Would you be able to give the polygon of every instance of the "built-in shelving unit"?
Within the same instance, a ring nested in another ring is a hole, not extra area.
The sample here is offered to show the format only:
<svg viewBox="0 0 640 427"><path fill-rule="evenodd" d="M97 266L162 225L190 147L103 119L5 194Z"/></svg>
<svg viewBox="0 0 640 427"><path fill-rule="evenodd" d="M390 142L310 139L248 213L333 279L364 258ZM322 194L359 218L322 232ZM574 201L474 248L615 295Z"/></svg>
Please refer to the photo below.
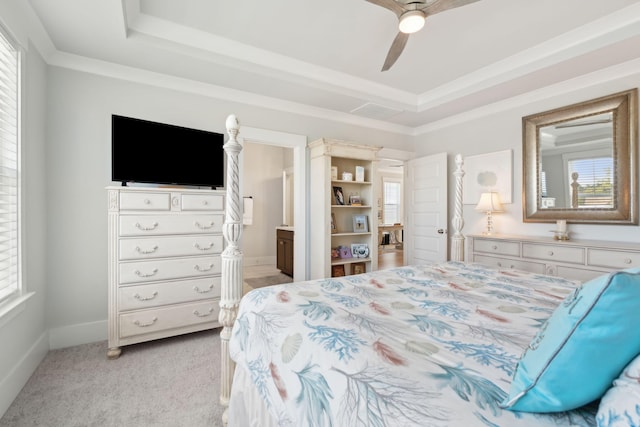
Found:
<svg viewBox="0 0 640 427"><path fill-rule="evenodd" d="M372 208L378 205L373 183L376 175L378 147L362 145L349 142L322 138L309 144L311 156L311 255L310 278L319 278L354 274L361 271L368 272L377 269L377 209ZM368 253L362 257L353 256L336 258L332 257L332 249L336 250L341 247L351 249L353 245L366 245ZM340 204L335 192L335 188L340 188L344 204ZM358 197L360 204L351 204L352 196ZM341 179L344 173L351 174L352 179ZM362 168L363 174L357 175L356 167Z"/></svg>

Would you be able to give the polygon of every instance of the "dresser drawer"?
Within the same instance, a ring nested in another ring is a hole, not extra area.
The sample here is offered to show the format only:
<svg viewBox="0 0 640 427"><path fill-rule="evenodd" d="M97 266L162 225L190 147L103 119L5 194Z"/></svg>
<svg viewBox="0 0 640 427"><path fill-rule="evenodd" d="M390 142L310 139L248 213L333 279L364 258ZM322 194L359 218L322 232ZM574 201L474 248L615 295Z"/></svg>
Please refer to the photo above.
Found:
<svg viewBox="0 0 640 427"><path fill-rule="evenodd" d="M574 268L563 266L557 266L556 274L561 277L563 277L572 280L578 280L584 283L588 281L604 274L608 274L606 271L590 270L582 268Z"/></svg>
<svg viewBox="0 0 640 427"><path fill-rule="evenodd" d="M120 210L170 210L170 193L142 192L120 192Z"/></svg>
<svg viewBox="0 0 640 427"><path fill-rule="evenodd" d="M122 338L145 334L209 322L218 322L219 304L218 299L213 301L190 303L173 306L169 306L155 309L143 310L119 315L120 336Z"/></svg>
<svg viewBox="0 0 640 427"><path fill-rule="evenodd" d="M505 241L486 239L474 239L473 242L474 251L479 252L491 253L495 254L515 256L520 256L520 244L517 242Z"/></svg>
<svg viewBox="0 0 640 427"><path fill-rule="evenodd" d="M514 260L502 258L480 255L474 255L473 261L502 269L516 269L540 274L544 274L545 270L545 265L542 263L538 263L519 260Z"/></svg>
<svg viewBox="0 0 640 427"><path fill-rule="evenodd" d="M212 233L218 233L222 231L223 218L223 214L217 215L121 215L119 218L119 232L120 236L131 236L152 235L175 234Z"/></svg>
<svg viewBox="0 0 640 427"><path fill-rule="evenodd" d="M221 261L219 256L212 256L208 257L199 257L172 259L149 260L134 262L120 262L118 266L119 278L119 284L150 282L191 277L206 276L219 274L221 270Z"/></svg>
<svg viewBox="0 0 640 427"><path fill-rule="evenodd" d="M129 310L154 307L176 303L188 302L220 297L221 289L221 277L209 277L196 279L171 282L161 282L141 285L129 286L123 286L118 289L118 294L119 308L124 311Z"/></svg>
<svg viewBox="0 0 640 427"><path fill-rule="evenodd" d="M563 262L579 264L584 264L585 260L585 253L584 248L574 247L565 247L558 245L549 245L539 244L523 243L523 257L560 262Z"/></svg>
<svg viewBox="0 0 640 427"><path fill-rule="evenodd" d="M119 260L126 260L145 259L166 257L199 255L218 254L222 252L223 246L223 239L221 235L189 235L191 236L169 237L127 238L119 239Z"/></svg>
<svg viewBox="0 0 640 427"><path fill-rule="evenodd" d="M635 252L619 250L589 249L588 252L588 264L594 266L598 266L616 269L623 269L640 266L640 252Z"/></svg>
<svg viewBox="0 0 640 427"><path fill-rule="evenodd" d="M182 194L182 210L201 211L222 211L224 207L223 199L224 201L224 196L219 194Z"/></svg>

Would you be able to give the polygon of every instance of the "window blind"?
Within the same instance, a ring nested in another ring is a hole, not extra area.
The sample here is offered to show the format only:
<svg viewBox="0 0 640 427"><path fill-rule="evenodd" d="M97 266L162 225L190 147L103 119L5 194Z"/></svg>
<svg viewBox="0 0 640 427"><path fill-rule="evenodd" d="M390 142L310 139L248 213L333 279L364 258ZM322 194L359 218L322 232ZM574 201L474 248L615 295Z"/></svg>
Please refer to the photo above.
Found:
<svg viewBox="0 0 640 427"><path fill-rule="evenodd" d="M18 117L19 51L4 33L0 30L0 301L19 291L18 272L19 237L18 216L18 179L19 175L18 128Z"/></svg>
<svg viewBox="0 0 640 427"><path fill-rule="evenodd" d="M578 173L578 207L603 207L601 208L613 207L613 158L609 156L572 160L569 161L569 169L570 189L573 181L572 174Z"/></svg>
<svg viewBox="0 0 640 427"><path fill-rule="evenodd" d="M384 192L383 196L384 200L384 206L383 219L385 224L392 224L400 222L400 193L401 189L400 183L394 182L384 182Z"/></svg>

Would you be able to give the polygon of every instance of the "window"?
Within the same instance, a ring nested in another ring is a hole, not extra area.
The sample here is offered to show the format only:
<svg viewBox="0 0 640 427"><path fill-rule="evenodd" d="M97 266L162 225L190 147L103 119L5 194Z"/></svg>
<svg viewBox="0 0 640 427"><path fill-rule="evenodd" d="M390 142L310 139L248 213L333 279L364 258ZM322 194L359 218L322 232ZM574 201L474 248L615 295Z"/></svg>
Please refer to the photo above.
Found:
<svg viewBox="0 0 640 427"><path fill-rule="evenodd" d="M19 142L19 49L0 27L0 302L18 294L20 290L19 269L19 238L20 234L19 221Z"/></svg>
<svg viewBox="0 0 640 427"><path fill-rule="evenodd" d="M385 180L383 182L383 223L390 224L401 223L401 183L397 181Z"/></svg>
<svg viewBox="0 0 640 427"><path fill-rule="evenodd" d="M587 158L568 160L569 183L572 207L599 208L613 208L613 160L611 155Z"/></svg>

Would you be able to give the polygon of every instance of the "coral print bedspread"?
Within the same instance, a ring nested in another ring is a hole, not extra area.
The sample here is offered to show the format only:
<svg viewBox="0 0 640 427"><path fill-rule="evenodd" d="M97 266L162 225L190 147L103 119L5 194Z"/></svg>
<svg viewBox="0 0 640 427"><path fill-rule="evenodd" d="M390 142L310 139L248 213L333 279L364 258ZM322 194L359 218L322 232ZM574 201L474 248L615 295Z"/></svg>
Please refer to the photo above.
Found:
<svg viewBox="0 0 640 427"><path fill-rule="evenodd" d="M500 271L477 265L452 262L428 267L405 267L359 275L274 286L251 291L242 301L230 344L231 356L241 368L246 370L274 420L281 426L556 426L594 426L596 406L565 413L545 414L516 413L501 409L500 404L505 398L519 357L538 329L559 303L578 284L567 280L517 271Z"/></svg>

